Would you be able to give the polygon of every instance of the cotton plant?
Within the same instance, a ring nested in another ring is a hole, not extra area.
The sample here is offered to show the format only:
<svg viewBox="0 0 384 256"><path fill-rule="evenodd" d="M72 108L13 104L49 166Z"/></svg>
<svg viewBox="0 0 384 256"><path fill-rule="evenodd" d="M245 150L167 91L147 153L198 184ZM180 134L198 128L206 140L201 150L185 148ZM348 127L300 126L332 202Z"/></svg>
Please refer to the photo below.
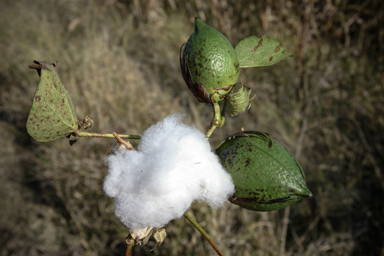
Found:
<svg viewBox="0 0 384 256"><path fill-rule="evenodd" d="M252 90L238 81L241 68L258 67L272 65L292 55L278 40L265 36L251 36L239 42L234 48L220 32L204 23L201 19L196 18L194 31L187 42L180 50L180 63L181 73L187 86L199 102L211 104L213 108L213 118L205 134L195 127L184 124L182 114L173 114L146 129L142 135L131 135L96 133L87 132L93 125L93 119L88 115L82 120L78 119L69 93L61 82L58 73L57 62L34 61L29 67L37 70L40 78L27 122L27 131L37 141L48 142L64 137L68 138L71 146L82 137L94 137L115 138L119 146L109 155L104 158L109 170L103 185L104 193L114 200L115 214L128 229L127 246L126 255L130 255L135 244L145 244L152 235L159 244L163 242L166 236L165 226L174 219L184 216L207 239L219 256L223 254L206 232L186 212L194 201L203 201L213 208L219 208L227 201L246 209L254 211L274 211L285 207L312 195L306 185L306 179L303 169L293 155L289 152L268 133L255 131L240 131L227 137L215 149L210 145L209 140L216 128L224 127L226 113L233 117L248 110L253 99ZM132 147L128 140L140 140L137 150Z"/></svg>

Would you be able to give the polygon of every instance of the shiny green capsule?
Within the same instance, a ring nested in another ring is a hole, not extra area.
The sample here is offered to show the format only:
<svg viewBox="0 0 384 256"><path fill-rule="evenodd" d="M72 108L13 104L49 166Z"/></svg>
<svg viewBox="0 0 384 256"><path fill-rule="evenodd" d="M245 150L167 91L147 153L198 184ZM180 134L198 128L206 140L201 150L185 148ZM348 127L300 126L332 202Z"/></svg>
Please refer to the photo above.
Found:
<svg viewBox="0 0 384 256"><path fill-rule="evenodd" d="M257 211L271 211L280 209L292 204L304 198L312 197L312 194L307 187L305 175L302 168L294 156L279 143L269 135L265 133L250 131L235 134L222 141L216 150L223 166L232 176L236 191L234 195L230 198L230 202L246 209Z"/></svg>
<svg viewBox="0 0 384 256"><path fill-rule="evenodd" d="M214 28L207 25L200 19L196 17L195 22L195 30L190 37L185 46L184 50L181 49L180 58L180 64L184 80L194 95L200 102L213 103L223 100L225 95L229 93L238 80L240 72L240 66L236 51L226 37Z"/></svg>

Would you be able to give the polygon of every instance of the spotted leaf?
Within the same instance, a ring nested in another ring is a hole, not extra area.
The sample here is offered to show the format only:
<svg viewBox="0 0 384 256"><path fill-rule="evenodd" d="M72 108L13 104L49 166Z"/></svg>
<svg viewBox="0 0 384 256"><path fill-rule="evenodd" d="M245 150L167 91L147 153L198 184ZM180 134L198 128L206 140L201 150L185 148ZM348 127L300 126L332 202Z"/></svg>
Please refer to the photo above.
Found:
<svg viewBox="0 0 384 256"><path fill-rule="evenodd" d="M267 36L252 36L246 38L239 42L235 48L240 64L240 68L256 67L261 66L267 66L272 65L292 55L292 53L288 52L277 39L271 38Z"/></svg>
<svg viewBox="0 0 384 256"><path fill-rule="evenodd" d="M29 114L26 127L29 135L38 141L43 142L53 141L59 138L68 136L78 128L77 118L71 98L67 90L61 82L57 70L57 62L52 63L48 63L44 61L32 61L34 62L28 66L32 69L36 69L40 78L40 82L34 95L32 107Z"/></svg>

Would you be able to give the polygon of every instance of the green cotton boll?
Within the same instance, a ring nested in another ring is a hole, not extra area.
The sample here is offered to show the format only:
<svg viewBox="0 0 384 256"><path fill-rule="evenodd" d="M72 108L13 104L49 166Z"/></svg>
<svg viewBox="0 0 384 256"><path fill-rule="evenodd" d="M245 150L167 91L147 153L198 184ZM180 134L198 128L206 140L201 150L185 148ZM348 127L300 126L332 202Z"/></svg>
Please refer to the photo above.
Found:
<svg viewBox="0 0 384 256"><path fill-rule="evenodd" d="M234 183L236 191L230 199L230 202L244 208L255 211L271 211L280 209L290 205L304 198L312 197L312 194L307 187L305 175L302 168L294 156L279 143L268 134L254 131L247 131L235 134L229 137L220 144L216 150L223 166L231 175Z"/></svg>
<svg viewBox="0 0 384 256"><path fill-rule="evenodd" d="M249 109L251 105L250 102L253 98L251 99L250 97L251 93L251 89L243 85L241 85L241 86L238 90L234 90L225 97L226 107L227 105L227 110L231 117L233 117L244 112Z"/></svg>
<svg viewBox="0 0 384 256"><path fill-rule="evenodd" d="M180 64L184 80L196 98L201 102L209 103L222 101L225 95L229 93L238 80L240 72L239 62L236 51L226 37L214 28L207 25L200 19L196 17L195 22L195 30L190 37L185 46L184 50L180 52Z"/></svg>

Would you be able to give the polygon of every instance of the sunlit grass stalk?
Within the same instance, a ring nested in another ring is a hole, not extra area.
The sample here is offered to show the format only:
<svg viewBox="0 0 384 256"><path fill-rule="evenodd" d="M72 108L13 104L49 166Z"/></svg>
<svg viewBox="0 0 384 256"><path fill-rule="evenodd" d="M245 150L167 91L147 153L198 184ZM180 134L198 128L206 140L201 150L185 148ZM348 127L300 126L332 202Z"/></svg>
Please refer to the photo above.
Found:
<svg viewBox="0 0 384 256"><path fill-rule="evenodd" d="M190 216L185 212L184 215L185 218L198 230L211 245L215 251L216 251L218 255L223 256L225 256L224 255L217 246L214 242L201 226Z"/></svg>

